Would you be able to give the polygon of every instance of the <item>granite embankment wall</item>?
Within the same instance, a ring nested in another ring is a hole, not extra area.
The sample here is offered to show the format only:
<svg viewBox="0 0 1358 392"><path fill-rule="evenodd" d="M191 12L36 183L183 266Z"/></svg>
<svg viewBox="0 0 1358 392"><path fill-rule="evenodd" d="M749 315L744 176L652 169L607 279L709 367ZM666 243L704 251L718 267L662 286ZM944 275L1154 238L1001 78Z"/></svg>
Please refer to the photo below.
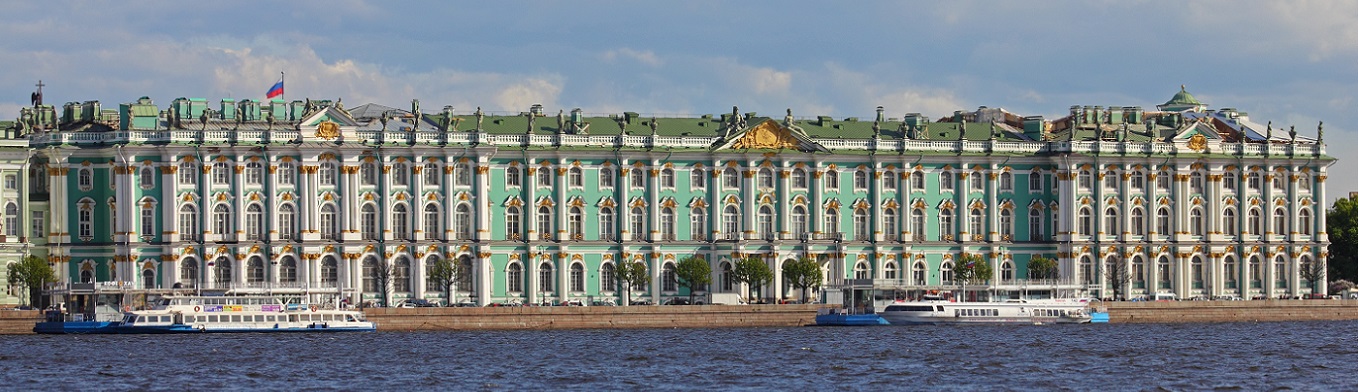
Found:
<svg viewBox="0 0 1358 392"><path fill-rule="evenodd" d="M1168 302L1112 302L1106 303L1110 318L1110 323L1173 323L1196 322L1246 322L1271 321L1358 320L1358 300L1275 300L1253 301L1190 301Z"/></svg>
<svg viewBox="0 0 1358 392"><path fill-rule="evenodd" d="M0 334L31 334L36 323L41 320L42 316L40 312L36 310L0 310Z"/></svg>
<svg viewBox="0 0 1358 392"><path fill-rule="evenodd" d="M698 306L555 307L420 308L389 308L364 310L367 317L378 324L379 330L390 331L440 330L481 330L619 328L696 328L719 327L788 327L812 324L819 305L754 305L744 306L702 305Z"/></svg>

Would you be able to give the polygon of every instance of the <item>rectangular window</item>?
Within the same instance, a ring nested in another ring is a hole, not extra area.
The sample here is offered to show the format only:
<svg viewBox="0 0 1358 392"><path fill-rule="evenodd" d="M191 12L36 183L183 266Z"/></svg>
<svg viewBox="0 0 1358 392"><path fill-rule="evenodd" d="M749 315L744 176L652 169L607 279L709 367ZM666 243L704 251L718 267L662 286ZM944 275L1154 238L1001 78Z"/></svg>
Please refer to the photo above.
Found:
<svg viewBox="0 0 1358 392"><path fill-rule="evenodd" d="M702 189L706 187L706 177L704 171L700 169L694 169L691 173L691 188L696 189Z"/></svg>
<svg viewBox="0 0 1358 392"><path fill-rule="evenodd" d="M155 235L154 231L155 223L155 214L153 208L142 208L141 213L141 235L144 237L150 237Z"/></svg>
<svg viewBox="0 0 1358 392"><path fill-rule="evenodd" d="M32 230L31 235L35 237L46 237L45 226L45 222L43 216L45 216L43 212L39 211L35 211L34 216L31 223Z"/></svg>

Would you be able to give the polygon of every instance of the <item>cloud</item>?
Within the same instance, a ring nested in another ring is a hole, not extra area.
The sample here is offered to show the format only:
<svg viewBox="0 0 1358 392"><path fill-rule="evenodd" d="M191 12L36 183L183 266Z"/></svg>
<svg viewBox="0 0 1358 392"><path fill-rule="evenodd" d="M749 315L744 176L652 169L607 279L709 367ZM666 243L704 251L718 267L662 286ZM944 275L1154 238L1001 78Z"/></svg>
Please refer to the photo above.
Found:
<svg viewBox="0 0 1358 392"><path fill-rule="evenodd" d="M630 59L652 67L658 67L664 64L655 53L649 50L640 51L629 48L621 48L623 49L609 50L603 53L602 57L605 62L615 62L619 57Z"/></svg>

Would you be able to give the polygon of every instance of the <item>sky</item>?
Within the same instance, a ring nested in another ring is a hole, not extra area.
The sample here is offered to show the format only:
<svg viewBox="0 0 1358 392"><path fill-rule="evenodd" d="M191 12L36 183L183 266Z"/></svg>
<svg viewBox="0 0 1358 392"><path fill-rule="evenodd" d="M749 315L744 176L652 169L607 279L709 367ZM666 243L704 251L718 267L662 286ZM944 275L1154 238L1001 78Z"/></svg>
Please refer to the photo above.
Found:
<svg viewBox="0 0 1358 392"><path fill-rule="evenodd" d="M1318 121L1325 121L1327 153L1338 158L1327 184L1329 202L1358 189L1357 165L1358 111L1352 110L1358 90L1358 1L951 1L931 2L693 1L661 2L576 0L547 2L375 1L346 0L270 2L243 0L205 3L57 1L9 3L0 19L0 101L0 118L14 118L42 79L46 104L99 99L106 109L147 95L163 108L177 97L260 99L285 71L287 99L343 99L348 108L371 102L405 109L416 98L427 113L451 105L458 111L521 112L540 102L548 112L579 107L591 115L632 111L662 116L725 113L738 105L743 113L780 114L789 107L798 116L871 117L880 104L892 118L916 111L935 118L980 106L999 107L1024 115L1063 116L1071 105L1155 106L1168 100L1182 86L1212 108L1232 107L1249 113L1252 122L1296 127L1300 135L1314 135Z"/></svg>

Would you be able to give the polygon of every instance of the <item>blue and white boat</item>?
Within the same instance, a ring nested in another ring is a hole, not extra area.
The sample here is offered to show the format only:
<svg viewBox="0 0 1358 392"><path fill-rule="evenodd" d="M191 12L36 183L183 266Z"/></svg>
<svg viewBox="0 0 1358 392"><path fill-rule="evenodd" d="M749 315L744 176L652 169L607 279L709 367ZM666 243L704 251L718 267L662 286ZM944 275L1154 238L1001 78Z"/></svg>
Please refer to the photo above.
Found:
<svg viewBox="0 0 1358 392"><path fill-rule="evenodd" d="M1066 299L1012 299L999 302L953 302L934 296L927 296L923 301L900 301L890 304L880 313L881 317L893 325L926 324L1049 324L1090 323L1089 300L1080 298Z"/></svg>
<svg viewBox="0 0 1358 392"><path fill-rule="evenodd" d="M376 323L366 320L362 312L350 310L327 308L302 303L296 299L288 299L272 296L177 296L162 298L148 310L125 311L121 322L113 328L117 333L228 333L251 332L353 332L376 331Z"/></svg>

